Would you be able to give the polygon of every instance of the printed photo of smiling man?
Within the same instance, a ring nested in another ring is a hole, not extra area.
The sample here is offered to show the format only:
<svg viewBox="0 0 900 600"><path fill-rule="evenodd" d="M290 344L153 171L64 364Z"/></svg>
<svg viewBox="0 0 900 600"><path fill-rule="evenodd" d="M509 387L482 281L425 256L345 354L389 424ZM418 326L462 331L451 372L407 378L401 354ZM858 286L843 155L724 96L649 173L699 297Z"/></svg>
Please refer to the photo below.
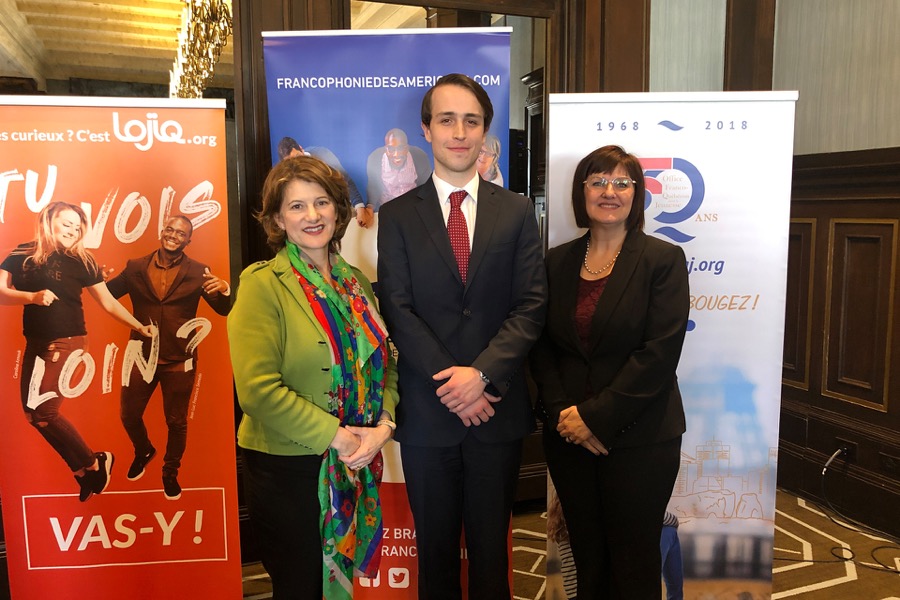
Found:
<svg viewBox="0 0 900 600"><path fill-rule="evenodd" d="M192 336L180 330L186 323L195 318L201 296L218 315L227 315L231 308L230 287L228 282L211 273L207 266L186 256L185 249L191 242L193 227L190 219L179 214L167 219L160 235L160 248L145 256L129 260L123 272L106 283L114 298L130 295L135 317L142 322L153 322L159 329L159 348L158 361L153 378L148 383L139 368L132 368L126 385L122 387L120 403L121 421L134 447L134 457L127 473L127 480L136 481L143 476L147 465L158 453L151 441L142 416L156 388L161 386L163 407L168 432L162 469L162 482L165 498L173 500L180 498L182 489L177 478L187 440L188 407L197 372L197 352L188 344ZM151 344L138 335L132 335L131 339L143 340L142 354L146 360L151 352Z"/></svg>

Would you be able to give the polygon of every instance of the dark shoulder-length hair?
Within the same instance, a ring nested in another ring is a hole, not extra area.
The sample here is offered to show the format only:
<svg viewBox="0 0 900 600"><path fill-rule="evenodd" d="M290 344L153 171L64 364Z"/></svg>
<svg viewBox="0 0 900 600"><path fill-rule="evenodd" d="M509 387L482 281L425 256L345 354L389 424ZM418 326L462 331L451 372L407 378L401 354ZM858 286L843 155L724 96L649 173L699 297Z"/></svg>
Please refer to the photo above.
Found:
<svg viewBox="0 0 900 600"><path fill-rule="evenodd" d="M262 208L254 215L265 231L269 247L276 253L286 245L286 232L277 223L276 216L280 213L284 199L285 190L291 182L299 180L319 184L336 207L336 221L334 234L329 243L329 252L338 253L340 249L340 241L345 233L352 216L352 209L349 197L349 190L345 179L341 173L320 160L310 156L297 156L280 161L269 172L262 188Z"/></svg>
<svg viewBox="0 0 900 600"><path fill-rule="evenodd" d="M572 206L577 226L583 228L590 228L590 220L587 214L584 183L591 175L610 172L620 165L625 169L628 175L634 182L634 194L631 210L626 221L626 231L643 230L644 224L645 182L641 165L637 157L625 151L622 147L615 145L607 145L594 150L581 160L575 170L572 183Z"/></svg>

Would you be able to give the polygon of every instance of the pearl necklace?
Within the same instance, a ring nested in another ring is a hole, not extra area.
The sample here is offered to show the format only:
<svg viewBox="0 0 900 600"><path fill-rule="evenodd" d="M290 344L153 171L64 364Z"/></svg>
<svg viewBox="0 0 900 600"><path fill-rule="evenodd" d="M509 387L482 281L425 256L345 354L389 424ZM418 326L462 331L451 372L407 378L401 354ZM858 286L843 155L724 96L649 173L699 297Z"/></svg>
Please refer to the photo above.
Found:
<svg viewBox="0 0 900 600"><path fill-rule="evenodd" d="M587 272L592 275L600 275L612 267L615 263L621 251L622 250L617 251L615 255L610 262L598 271L593 271L588 265L588 256L590 249L590 238L588 238L586 251L583 264L584 267Z"/></svg>

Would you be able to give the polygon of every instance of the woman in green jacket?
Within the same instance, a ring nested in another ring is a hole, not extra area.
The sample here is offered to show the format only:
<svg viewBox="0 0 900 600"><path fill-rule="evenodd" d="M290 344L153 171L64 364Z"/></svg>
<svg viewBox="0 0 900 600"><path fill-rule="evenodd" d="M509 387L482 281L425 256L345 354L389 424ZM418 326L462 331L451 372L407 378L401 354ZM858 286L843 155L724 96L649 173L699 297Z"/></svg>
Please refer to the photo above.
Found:
<svg viewBox="0 0 900 600"><path fill-rule="evenodd" d="M273 581L273 598L351 598L354 574L376 575L381 552L382 526L377 487L382 473L381 449L393 434L398 381L385 326L377 311L371 285L360 271L348 265L338 253L341 239L352 217L347 184L341 174L316 158L302 156L285 160L273 167L263 186L261 210L257 216L276 255L273 260L252 264L241 275L236 302L228 318L228 334L239 403L244 413L238 431L238 443L242 450L245 495L263 563Z"/></svg>

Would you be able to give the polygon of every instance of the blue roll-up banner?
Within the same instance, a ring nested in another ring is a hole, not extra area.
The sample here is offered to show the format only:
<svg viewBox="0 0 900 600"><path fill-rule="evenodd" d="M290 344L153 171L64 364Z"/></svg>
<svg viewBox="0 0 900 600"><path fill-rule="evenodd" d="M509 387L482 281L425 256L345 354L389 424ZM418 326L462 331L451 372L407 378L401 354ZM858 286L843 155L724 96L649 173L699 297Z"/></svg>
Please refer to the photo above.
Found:
<svg viewBox="0 0 900 600"><path fill-rule="evenodd" d="M280 160L279 145L294 139L302 150L345 172L351 183L351 202L369 206L375 214L372 225L363 229L353 220L343 240L342 256L371 278L375 279L377 210L383 201L400 194L385 192L382 200L378 181L388 131L399 128L406 134L410 153L407 163L406 186L398 182L394 191L419 184L431 174L432 154L421 128L421 100L427 90L444 74L459 72L471 76L483 86L491 98L495 112L490 131L505 145L509 130L510 62L510 27L346 31L263 32L270 138L273 164ZM501 153L500 170L503 181L508 181L506 151Z"/></svg>
<svg viewBox="0 0 900 600"><path fill-rule="evenodd" d="M378 207L393 197L426 181L432 172L432 155L421 126L421 103L424 95L443 75L456 72L467 74L480 83L490 96L495 112L489 133L506 142L509 130L510 62L510 27L478 28L407 29L396 31L320 31L263 33L270 136L273 164L294 145L345 173L350 181L351 203L370 208L372 223L363 228L353 219L342 241L341 255L375 281ZM385 532L381 567L377 578L356 580L356 599L416 599L417 587L415 531L406 496L398 445L392 441L384 448L385 470L381 491ZM381 173L388 173L387 133L397 129L405 133L408 152L403 171L390 177ZM500 171L504 182L508 180L505 152L501 152Z"/></svg>

